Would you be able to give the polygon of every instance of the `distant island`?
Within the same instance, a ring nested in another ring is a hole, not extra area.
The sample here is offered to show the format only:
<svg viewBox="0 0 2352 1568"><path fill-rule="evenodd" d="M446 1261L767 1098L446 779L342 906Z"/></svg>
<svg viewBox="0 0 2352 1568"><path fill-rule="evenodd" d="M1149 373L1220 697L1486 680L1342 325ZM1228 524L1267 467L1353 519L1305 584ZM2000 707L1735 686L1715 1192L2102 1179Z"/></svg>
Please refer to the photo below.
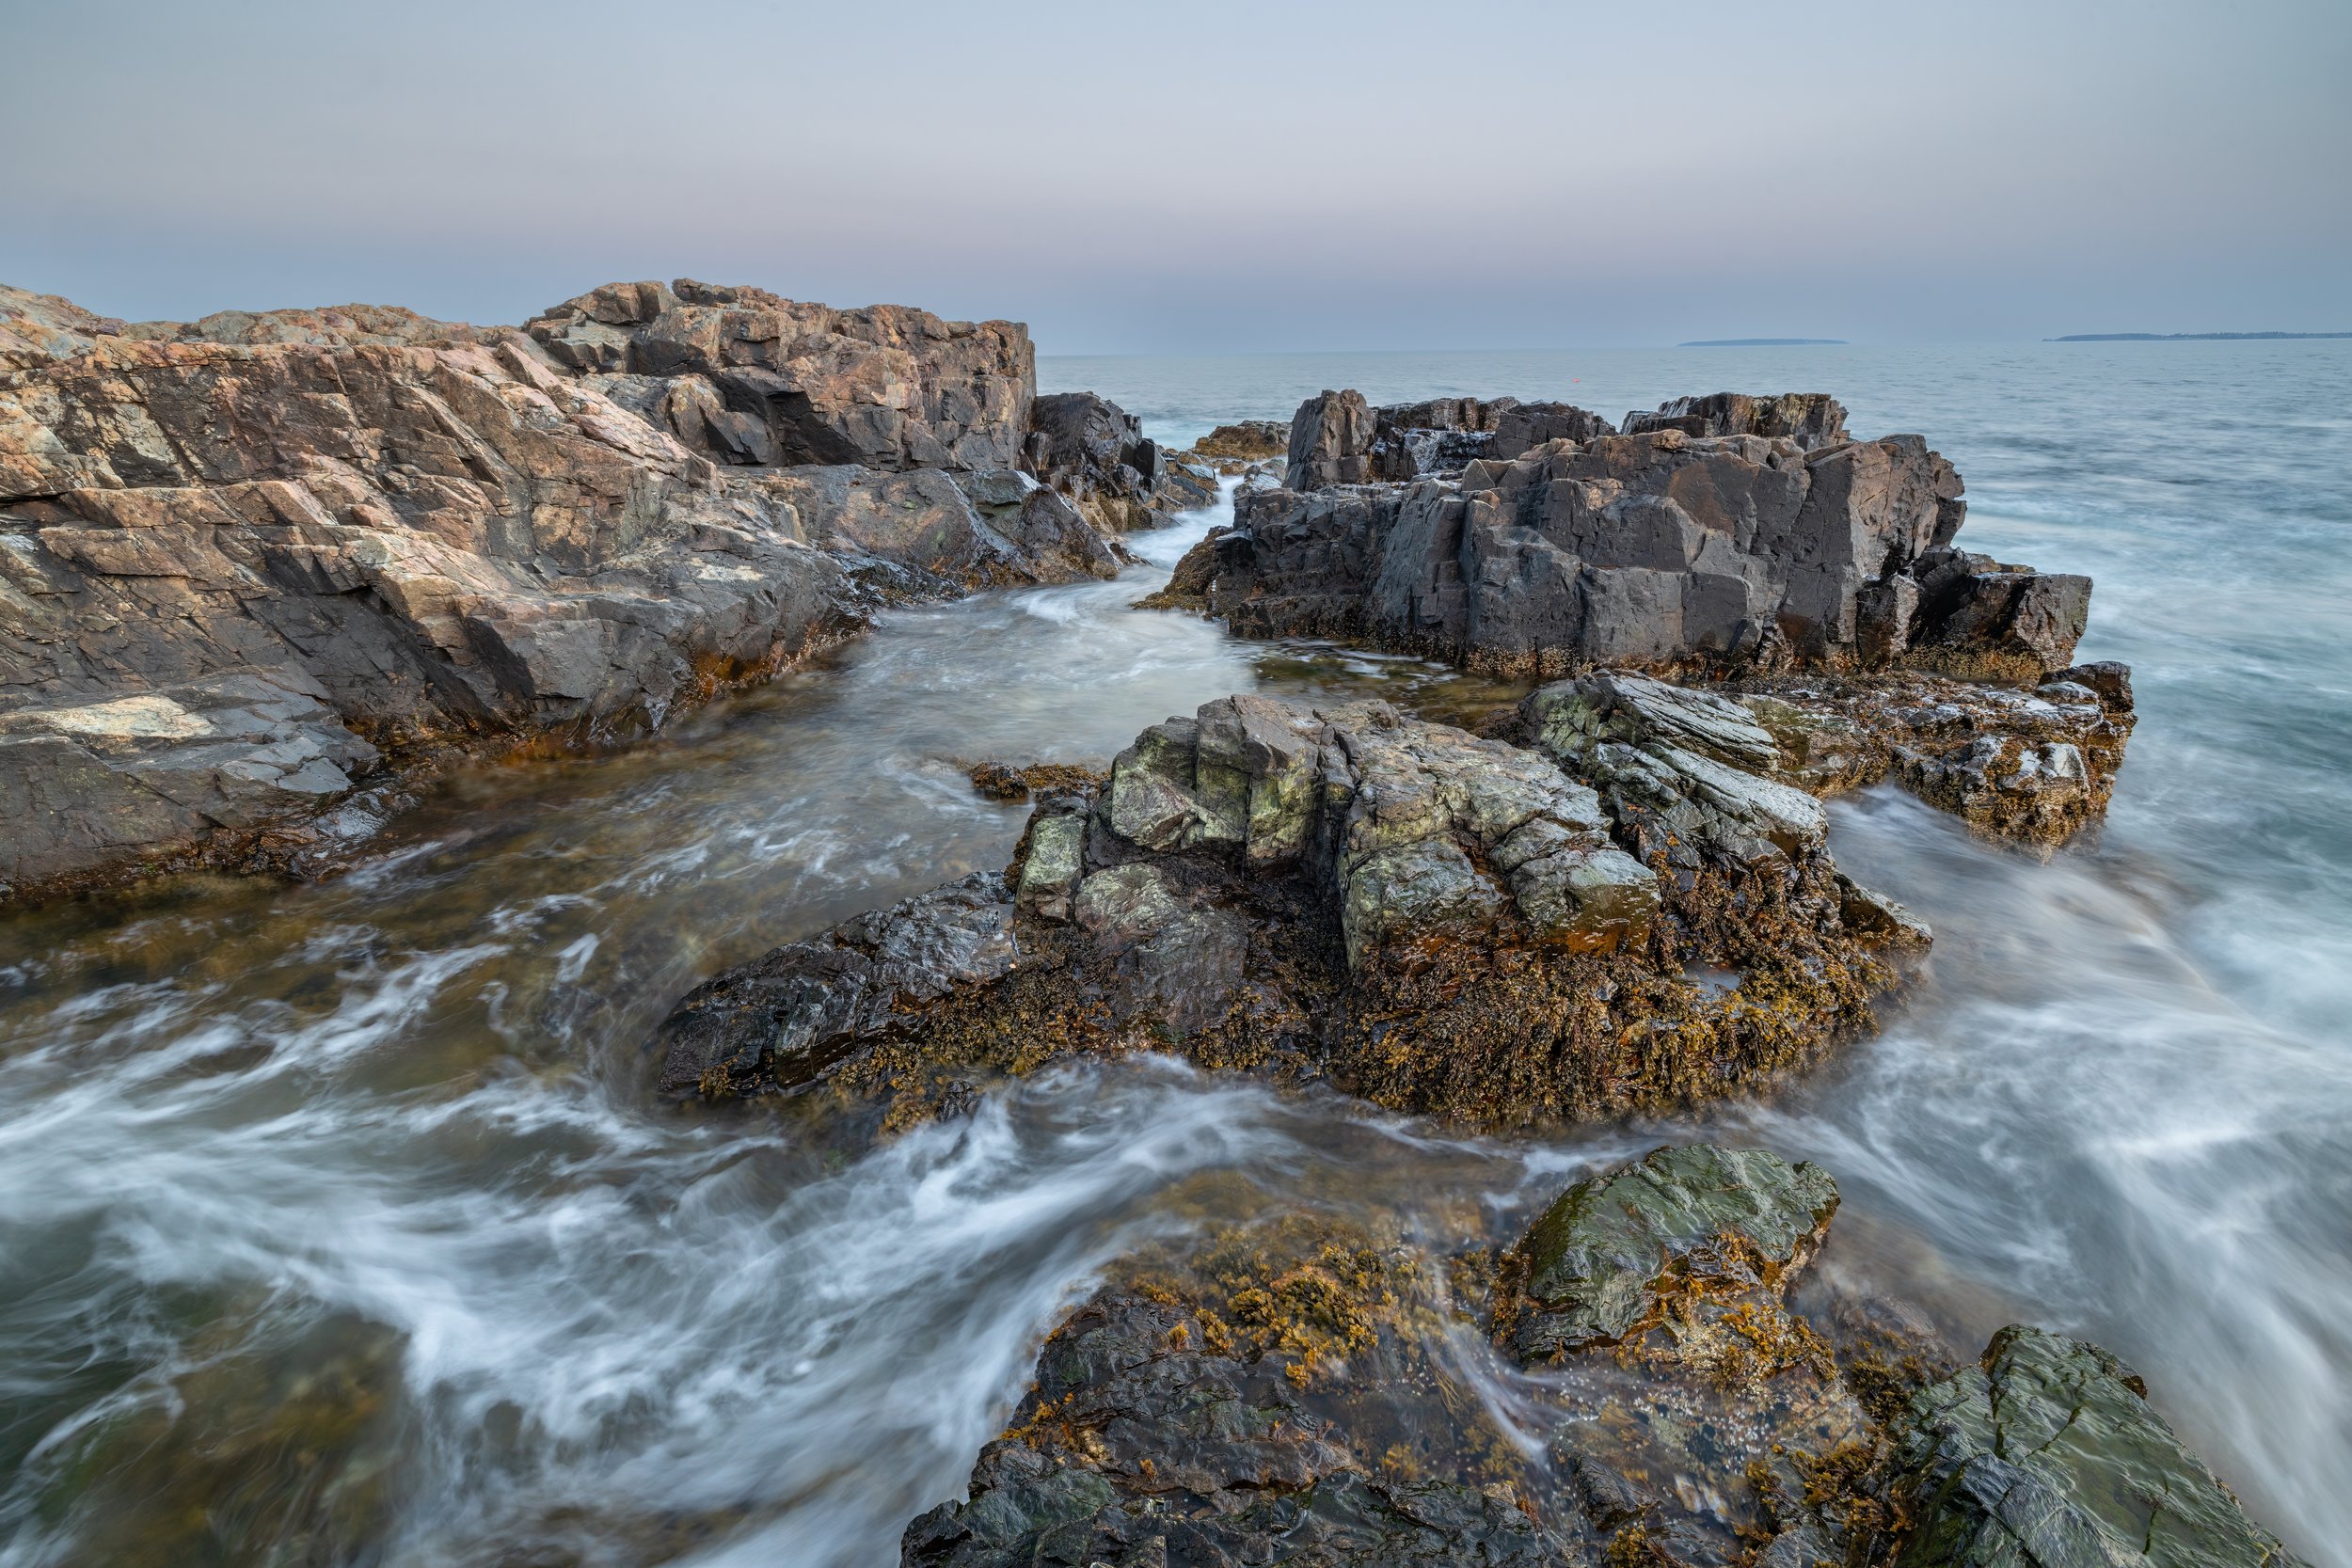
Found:
<svg viewBox="0 0 2352 1568"><path fill-rule="evenodd" d="M2160 334L2140 332L2131 333L2078 334L2042 340L2054 342L2220 341L2281 341L2352 339L2352 332L2298 332L2263 331L2259 332L2221 332Z"/></svg>
<svg viewBox="0 0 2352 1568"><path fill-rule="evenodd" d="M1681 347L1737 347L1846 345L1847 340L1800 338L1744 338L1742 339L1692 341L1677 343Z"/></svg>

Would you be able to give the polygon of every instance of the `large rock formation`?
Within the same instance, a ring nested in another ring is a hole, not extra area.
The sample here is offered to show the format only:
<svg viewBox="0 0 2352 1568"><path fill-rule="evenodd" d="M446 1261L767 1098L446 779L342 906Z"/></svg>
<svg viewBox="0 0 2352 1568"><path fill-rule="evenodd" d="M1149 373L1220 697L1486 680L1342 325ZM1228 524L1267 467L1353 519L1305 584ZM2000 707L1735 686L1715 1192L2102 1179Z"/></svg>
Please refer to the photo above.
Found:
<svg viewBox="0 0 2352 1568"><path fill-rule="evenodd" d="M1294 420L1287 487L1241 497L1234 530L1216 545L1210 608L1244 634L1350 636L1516 673L1558 673L1602 662L1707 670L1807 665L1841 670L1919 665L1975 675L2040 676L2066 667L2085 622L2089 580L2006 566L1952 546L1965 512L1959 475L1918 436L1851 439L1836 402L1820 394L1683 400L1629 419L1622 436L1597 417L1559 405L1449 403L1372 410L1356 392L1310 399Z"/></svg>
<svg viewBox="0 0 2352 1568"><path fill-rule="evenodd" d="M1404 717L1382 703L1303 707L1246 695L1147 729L1102 781L1041 801L1008 880L961 883L718 976L685 999L660 1031L665 1089L715 1096L799 1091L827 1083L887 1097L914 1116L975 1072L1025 1071L1067 1053L1173 1048L1205 1064L1333 1078L1383 1103L1494 1124L1606 1115L1721 1094L1807 1059L1868 1020L1868 1002L1928 939L1915 921L1836 874L1814 798L1765 775L1778 754L1772 736L1723 700L1639 681L1641 705L1712 726L1660 742L1638 723L1597 717L1581 739L1556 703L1523 722L1536 737L1527 748Z"/></svg>
<svg viewBox="0 0 2352 1568"><path fill-rule="evenodd" d="M1032 350L1019 325L954 323L895 306L850 311L687 281L607 286L515 329L446 324L385 308L218 314L196 323L125 325L56 299L0 289L0 807L14 826L0 847L0 885L28 891L113 870L196 863L284 865L327 842L307 822L372 773L448 749L628 733L850 632L873 604L981 586L1112 575L1121 553L1085 515L1102 474L1081 463L1049 486L1019 469L1032 447Z"/></svg>

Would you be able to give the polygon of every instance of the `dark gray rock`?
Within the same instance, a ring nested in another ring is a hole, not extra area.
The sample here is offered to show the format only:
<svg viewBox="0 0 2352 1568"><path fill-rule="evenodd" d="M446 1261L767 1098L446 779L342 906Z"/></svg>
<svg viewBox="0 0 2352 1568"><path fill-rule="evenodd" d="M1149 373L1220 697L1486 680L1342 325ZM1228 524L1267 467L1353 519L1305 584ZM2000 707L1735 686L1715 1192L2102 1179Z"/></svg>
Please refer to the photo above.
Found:
<svg viewBox="0 0 2352 1568"><path fill-rule="evenodd" d="M1488 457L1507 460L1554 439L1583 441L1616 432L1603 417L1565 404L1451 398L1372 408L1353 391L1324 393L1301 405L1291 423L1286 487L1302 491L1359 483L1398 482L1459 473L1470 462Z"/></svg>
<svg viewBox="0 0 2352 1568"><path fill-rule="evenodd" d="M1777 1287L1817 1251L1839 1200L1828 1173L1807 1163L1792 1164L1769 1151L1694 1145L1662 1148L1615 1171L1577 1183L1548 1208L1520 1244L1525 1302L1512 1331L1513 1348L1522 1357L1542 1357L1624 1338L1654 1312L1668 1277L1711 1274L1744 1288L1765 1278Z"/></svg>
<svg viewBox="0 0 2352 1568"><path fill-rule="evenodd" d="M1900 1568L1994 1568L2028 1562L2038 1568L2123 1568L2140 1563L2173 1568L2300 1568L2303 1560L2246 1514L2238 1500L2181 1442L2147 1402L2146 1384L2103 1349L2033 1328L2011 1326L1994 1338L1981 1362L1919 1392L1908 1411L1901 1452L1916 1530L1898 1560Z"/></svg>
<svg viewBox="0 0 2352 1568"><path fill-rule="evenodd" d="M1176 512L1207 505L1216 498L1215 471L1178 454L1168 454L1142 435L1140 422L1117 405L1089 391L1039 396L1031 409L1031 431L1024 448L1024 467L1045 484L1069 499L1100 531L1111 534L1159 526Z"/></svg>
<svg viewBox="0 0 2352 1568"><path fill-rule="evenodd" d="M1949 548L1965 514L1958 474L1917 436L1851 440L1836 403L1819 394L1687 400L1630 420L1623 436L1579 410L1463 400L1373 410L1358 393L1330 392L1309 402L1295 420L1286 486L1238 496L1235 530L1218 545L1210 608L1244 634L1350 636L1517 674L1558 674L1600 662L1722 671L1807 666L1839 670L1924 665L1974 676L2037 679L2066 665L2082 627L2088 579L2006 568Z"/></svg>
<svg viewBox="0 0 2352 1568"><path fill-rule="evenodd" d="M1339 392L1327 390L1303 404L1292 420L1284 484L1292 491L1306 492L1330 485L1360 483L1375 477L1368 456L1375 429L1373 412L1361 394L1351 389Z"/></svg>
<svg viewBox="0 0 2352 1568"><path fill-rule="evenodd" d="M1010 896L1000 876L977 874L884 910L861 914L809 941L789 944L701 985L679 1003L662 1026L660 1088L670 1094L739 1095L807 1086L885 1033L900 1010L1006 974L1016 959Z"/></svg>
<svg viewBox="0 0 2352 1568"><path fill-rule="evenodd" d="M1124 1568L1285 1562L1351 1568L1561 1568L1587 1556L1503 1497L1447 1479L1387 1480L1366 1473L1374 1454L1358 1454L1274 1361L1215 1347L1213 1319L1178 1303L1111 1290L1082 1307L1048 1341L1010 1433L982 1450L964 1501L945 1504L908 1526L900 1552L905 1568L1030 1568L1032 1564L1120 1564Z"/></svg>

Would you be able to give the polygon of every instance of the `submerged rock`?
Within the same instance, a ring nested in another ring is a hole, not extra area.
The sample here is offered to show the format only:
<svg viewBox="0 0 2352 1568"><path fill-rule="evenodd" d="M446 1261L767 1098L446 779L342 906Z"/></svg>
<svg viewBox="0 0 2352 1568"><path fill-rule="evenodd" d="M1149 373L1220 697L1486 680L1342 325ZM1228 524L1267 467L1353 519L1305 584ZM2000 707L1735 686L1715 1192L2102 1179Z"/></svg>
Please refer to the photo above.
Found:
<svg viewBox="0 0 2352 1568"><path fill-rule="evenodd" d="M1669 766L1615 738L1547 752L1405 717L1383 703L1297 705L1245 694L1151 727L1115 759L1106 781L1081 780L1039 802L1009 881L1014 960L1001 975L852 1016L820 994L775 991L770 972L798 974L808 960L791 948L711 983L660 1030L666 1087L724 1094L804 1088L820 1080L898 1098L899 1115L923 1115L927 1083L969 1069L1020 1072L1068 1054L1174 1049L1206 1065L1331 1079L1382 1103L1493 1124L1599 1116L1723 1094L1807 1060L1869 1022L1871 999L1895 984L1925 928L1838 877L1821 843L1818 804L1803 792L1692 751ZM713 994L736 996L759 1044L713 1054L706 1013ZM1719 699L1661 688L1649 701L1717 704L1743 726L1749 763L1777 755L1771 736ZM925 927L933 914L918 902L875 919Z"/></svg>
<svg viewBox="0 0 2352 1568"><path fill-rule="evenodd" d="M700 986L678 1004L663 1026L667 1048L660 1084L667 1091L695 1090L713 1097L750 1092L767 1082L815 1083L857 1047L881 1037L905 1009L946 996L955 987L996 979L1016 962L1011 907L1002 878L978 874L881 911L859 915L809 941L789 944Z"/></svg>

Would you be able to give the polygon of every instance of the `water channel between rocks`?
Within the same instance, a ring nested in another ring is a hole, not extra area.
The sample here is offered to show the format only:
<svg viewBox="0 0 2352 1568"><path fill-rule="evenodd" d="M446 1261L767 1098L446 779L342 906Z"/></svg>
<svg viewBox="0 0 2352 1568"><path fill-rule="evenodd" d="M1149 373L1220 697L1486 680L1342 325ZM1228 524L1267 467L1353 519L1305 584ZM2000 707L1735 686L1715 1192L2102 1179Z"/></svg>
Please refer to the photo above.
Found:
<svg viewBox="0 0 2352 1568"><path fill-rule="evenodd" d="M360 871L315 887L186 879L135 902L56 905L0 922L0 1245L10 1285L0 1296L0 1563L181 1561L195 1504L274 1531L284 1560L886 1563L907 1519L951 1496L1026 1382L1039 1338L1110 1260L1148 1239L1299 1205L1394 1217L1436 1246L1513 1226L1575 1173L1660 1141L1658 1126L1528 1143L1468 1140L1319 1095L1294 1099L1152 1060L1051 1073L852 1160L822 1154L765 1116L683 1112L650 1096L647 1029L696 978L861 910L1008 859L1026 812L974 794L963 760L1105 760L1146 723L1229 692L1382 694L1434 718L1469 716L1514 693L1422 663L1317 645L1246 645L1199 618L1130 610L1217 513L1132 540L1146 563L1115 582L1013 593L902 612L824 663L679 722L656 742L613 756L466 774L392 829ZM1839 863L1906 901L1939 931L1933 982L1886 1033L1772 1103L1724 1107L1688 1125L1821 1160L1848 1195L1822 1265L1921 1301L1967 1343L2019 1317L2096 1335L2145 1367L2165 1412L2297 1547L2328 1562L2351 1524L2324 1455L2343 1450L2344 1259L2303 1247L2331 1203L2229 1145L2239 1119L2331 1148L2292 1101L2344 1102L2342 1056L2256 1024L2204 979L2169 924L2178 891L2129 855L2067 855L2047 865L1977 846L1951 821L1884 789L1832 808ZM2215 1095L2204 1079L2252 1033L2267 1065ZM1454 1372L1471 1383L1505 1375L1466 1352Z"/></svg>

